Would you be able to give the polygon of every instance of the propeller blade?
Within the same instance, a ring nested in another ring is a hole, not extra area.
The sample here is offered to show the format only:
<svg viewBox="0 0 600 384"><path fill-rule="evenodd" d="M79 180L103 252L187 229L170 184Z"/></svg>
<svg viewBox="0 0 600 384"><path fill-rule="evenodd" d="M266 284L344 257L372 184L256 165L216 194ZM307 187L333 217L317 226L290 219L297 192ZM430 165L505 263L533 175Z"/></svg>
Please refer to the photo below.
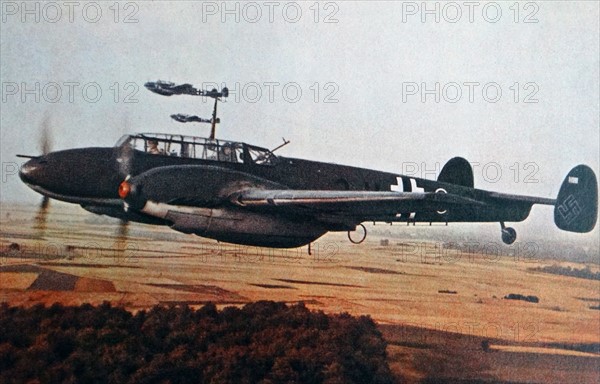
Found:
<svg viewBox="0 0 600 384"><path fill-rule="evenodd" d="M127 257L129 234L129 222L124 220L120 220L119 225L117 229L116 238L114 244L113 243L115 257L120 261L126 261Z"/></svg>
<svg viewBox="0 0 600 384"><path fill-rule="evenodd" d="M50 198L47 196L43 196L40 206L41 209L46 211L49 205Z"/></svg>
<svg viewBox="0 0 600 384"><path fill-rule="evenodd" d="M40 232L38 235L43 236L46 229L46 220L50 199L49 197L43 196L34 219L35 221L34 228Z"/></svg>
<svg viewBox="0 0 600 384"><path fill-rule="evenodd" d="M50 120L48 116L45 116L42 122L41 127L40 141L39 145L42 153L44 155L51 152L51 143L50 124Z"/></svg>
<svg viewBox="0 0 600 384"><path fill-rule="evenodd" d="M117 160L119 164L119 173L124 179L130 177L133 171L132 163L133 157L133 148L129 145L122 145L119 151L119 154Z"/></svg>
<svg viewBox="0 0 600 384"><path fill-rule="evenodd" d="M128 178L133 172L133 161L134 151L133 147L129 144L123 144L120 148L117 156L118 168L119 175L124 179ZM121 116L121 135L127 134L129 130L130 124L129 117L126 113Z"/></svg>
<svg viewBox="0 0 600 384"><path fill-rule="evenodd" d="M129 221L124 220L120 220L119 222L119 226L117 230L117 242L125 242L128 240L129 230Z"/></svg>
<svg viewBox="0 0 600 384"><path fill-rule="evenodd" d="M50 200L49 196L43 196L34 219L34 229L39 230L38 236L42 237L45 233L46 227L47 216ZM48 115L45 115L42 121L40 129L40 140L39 144L42 155L48 154L51 150L50 119Z"/></svg>

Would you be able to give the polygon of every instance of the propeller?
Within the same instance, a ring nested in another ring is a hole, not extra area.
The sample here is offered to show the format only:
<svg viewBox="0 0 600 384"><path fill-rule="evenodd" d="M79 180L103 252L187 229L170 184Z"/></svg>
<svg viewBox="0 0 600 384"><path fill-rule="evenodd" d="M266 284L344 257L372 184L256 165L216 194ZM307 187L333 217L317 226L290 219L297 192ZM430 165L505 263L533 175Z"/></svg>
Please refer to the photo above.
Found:
<svg viewBox="0 0 600 384"><path fill-rule="evenodd" d="M117 158L119 175L124 179L131 177L133 170L133 161L134 151L132 146L128 143L123 143L118 149ZM121 134L126 135L130 124L128 115L124 114L121 118L122 121L120 125L121 127Z"/></svg>
<svg viewBox="0 0 600 384"><path fill-rule="evenodd" d="M119 164L119 174L124 178L122 179L127 179L131 177L133 170L132 162L134 153L132 147L128 144L124 144L119 148L119 152L117 157L117 161Z"/></svg>
<svg viewBox="0 0 600 384"><path fill-rule="evenodd" d="M119 222L119 226L117 230L117 241L121 241L125 242L126 241L129 234L129 230L128 227L129 221L124 220L120 220Z"/></svg>
<svg viewBox="0 0 600 384"><path fill-rule="evenodd" d="M45 155L51 151L50 125L50 118L46 115L42 121L41 130L40 140L39 144L42 154Z"/></svg>
<svg viewBox="0 0 600 384"><path fill-rule="evenodd" d="M38 207L35 217L35 223L34 228L39 231L40 231L40 235L43 235L46 229L46 218L48 210L50 198L44 195Z"/></svg>
<svg viewBox="0 0 600 384"><path fill-rule="evenodd" d="M42 156L47 154L51 151L52 143L51 145L50 123L50 119L48 115L45 115L42 121L40 129L40 140L38 145L42 153ZM38 207L35 218L35 223L34 228L39 231L40 236L44 234L46 229L46 223L48 210L50 201L49 197L44 195Z"/></svg>
<svg viewBox="0 0 600 384"><path fill-rule="evenodd" d="M134 151L131 145L125 143L119 147L116 161L118 162L118 171L123 180L127 180L130 178L133 171L133 161ZM116 233L116 238L114 244L115 255L119 256L121 259L127 246L129 234L129 221L125 220L120 220ZM124 115L121 127L125 131L129 125L129 121L128 116ZM123 201L123 209L127 212L127 207Z"/></svg>
<svg viewBox="0 0 600 384"><path fill-rule="evenodd" d="M119 225L116 232L116 236L115 241L113 244L113 253L115 257L118 261L127 261L127 252L130 247L129 244L129 221L123 220L119 220Z"/></svg>

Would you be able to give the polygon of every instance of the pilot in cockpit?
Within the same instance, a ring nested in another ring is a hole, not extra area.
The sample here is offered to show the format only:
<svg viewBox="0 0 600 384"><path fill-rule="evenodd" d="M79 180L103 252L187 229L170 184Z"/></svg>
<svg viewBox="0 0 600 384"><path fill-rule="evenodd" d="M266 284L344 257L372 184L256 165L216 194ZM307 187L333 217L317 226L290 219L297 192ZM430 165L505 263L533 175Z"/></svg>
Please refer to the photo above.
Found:
<svg viewBox="0 0 600 384"><path fill-rule="evenodd" d="M221 147L221 153L219 157L219 160L223 161L232 162L238 162L237 155L234 147L233 144L226 144Z"/></svg>
<svg viewBox="0 0 600 384"><path fill-rule="evenodd" d="M155 140L151 139L147 141L148 147L147 152L151 154L164 154L164 151L158 148L158 142Z"/></svg>

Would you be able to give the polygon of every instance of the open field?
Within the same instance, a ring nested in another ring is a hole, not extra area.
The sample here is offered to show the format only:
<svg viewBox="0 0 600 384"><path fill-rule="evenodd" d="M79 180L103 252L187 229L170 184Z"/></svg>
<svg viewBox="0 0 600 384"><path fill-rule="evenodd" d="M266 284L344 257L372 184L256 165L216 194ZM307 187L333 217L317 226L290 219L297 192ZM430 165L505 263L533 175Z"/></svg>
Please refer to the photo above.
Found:
<svg viewBox="0 0 600 384"><path fill-rule="evenodd" d="M295 250L274 250L225 244L175 232L167 228L135 224L121 230L117 220L93 215L77 208L53 202L45 221L35 220L36 207L2 205L1 209L0 300L12 305L101 303L106 300L134 311L161 303L183 303L196 306L211 301L221 306L237 305L256 300L303 301L310 307L328 312L349 312L355 315L367 314L377 321L389 344L390 364L399 377L409 382L538 382L573 383L596 382L600 379L600 311L590 308L600 304L600 281L531 271L535 267L555 264L584 269L585 264L484 253L449 248L438 242L390 239L388 245L382 245L383 237L371 236L361 245L351 245L344 234L329 234L314 243L310 256L306 247ZM537 296L539 303L503 299L510 293ZM598 265L586 264L595 273ZM392 227L400 234L403 227Z"/></svg>

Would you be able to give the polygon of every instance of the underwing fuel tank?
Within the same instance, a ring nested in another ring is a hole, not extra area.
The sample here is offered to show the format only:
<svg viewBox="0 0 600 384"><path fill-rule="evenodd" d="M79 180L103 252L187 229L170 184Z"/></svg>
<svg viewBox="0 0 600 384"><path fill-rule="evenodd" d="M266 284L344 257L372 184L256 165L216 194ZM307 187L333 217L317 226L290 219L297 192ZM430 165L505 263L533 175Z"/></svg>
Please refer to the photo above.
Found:
<svg viewBox="0 0 600 384"><path fill-rule="evenodd" d="M279 215L250 212L236 207L216 208L201 208L176 206L148 201L141 211L155 217L163 217L166 221L170 222L173 229L184 233L190 233L232 243L259 246L286 248L293 248L305 245L317 239L327 232L327 228L315 221L300 217L292 218Z"/></svg>

